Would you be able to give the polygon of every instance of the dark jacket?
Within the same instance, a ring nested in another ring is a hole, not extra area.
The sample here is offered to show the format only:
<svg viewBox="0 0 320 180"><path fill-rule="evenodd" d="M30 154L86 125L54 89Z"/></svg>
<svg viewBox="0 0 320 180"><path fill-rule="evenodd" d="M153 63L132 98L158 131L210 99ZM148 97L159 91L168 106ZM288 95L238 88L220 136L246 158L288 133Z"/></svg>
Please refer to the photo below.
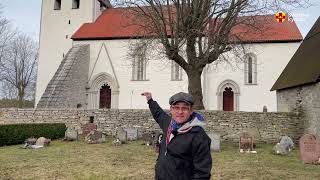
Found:
<svg viewBox="0 0 320 180"><path fill-rule="evenodd" d="M159 125L163 132L163 136L162 141L160 145L160 150L155 169L155 179L160 180L177 180L206 179L210 179L211 174L210 174L212 166L212 160L210 152L210 146L211 140L207 135L202 127L197 125L192 127L191 129L185 133L178 134L173 137L170 142L166 146L166 141L167 131L171 121L171 116L164 112L157 102L151 99L148 102L150 110L154 118Z"/></svg>

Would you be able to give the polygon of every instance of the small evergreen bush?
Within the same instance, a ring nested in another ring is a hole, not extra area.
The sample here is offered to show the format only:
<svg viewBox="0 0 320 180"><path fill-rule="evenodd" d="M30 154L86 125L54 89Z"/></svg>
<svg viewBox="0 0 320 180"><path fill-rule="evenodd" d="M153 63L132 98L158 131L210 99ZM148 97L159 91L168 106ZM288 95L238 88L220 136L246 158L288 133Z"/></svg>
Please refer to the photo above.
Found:
<svg viewBox="0 0 320 180"><path fill-rule="evenodd" d="M33 137L37 138L42 137L53 139L63 138L66 129L66 125L63 123L43 123L39 124L18 124L0 125L0 146L7 145L20 144L24 142L27 138Z"/></svg>

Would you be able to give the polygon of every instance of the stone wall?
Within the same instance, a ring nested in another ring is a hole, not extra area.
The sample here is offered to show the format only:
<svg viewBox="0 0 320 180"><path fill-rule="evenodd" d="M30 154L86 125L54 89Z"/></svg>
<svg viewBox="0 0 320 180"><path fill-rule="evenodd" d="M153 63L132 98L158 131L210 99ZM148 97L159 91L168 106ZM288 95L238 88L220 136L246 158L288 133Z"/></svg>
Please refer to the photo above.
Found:
<svg viewBox="0 0 320 180"><path fill-rule="evenodd" d="M299 112L305 121L305 133L311 133L320 136L320 83L318 83L291 88L286 89L277 91L277 97L278 111L287 112Z"/></svg>
<svg viewBox="0 0 320 180"><path fill-rule="evenodd" d="M94 116L94 123L98 124L98 129L103 131L110 135L114 135L116 127L125 127L123 128L134 127L139 129L139 135L144 132L159 129L159 127L155 122L150 114L149 110L85 110L69 109L70 110L56 109L45 110L37 109L0 109L0 124L26 123L55 122L61 122L66 123L67 126L73 126L81 132L81 127L85 124L89 122L90 116ZM278 141L279 136L283 135L287 135L296 140L302 135L304 126L298 114L292 113L282 113L238 112L209 111L200 111L205 117L207 125L206 129L208 133L212 131L220 133L223 141L238 142L239 134L244 131L248 131L254 135L259 142L273 143Z"/></svg>

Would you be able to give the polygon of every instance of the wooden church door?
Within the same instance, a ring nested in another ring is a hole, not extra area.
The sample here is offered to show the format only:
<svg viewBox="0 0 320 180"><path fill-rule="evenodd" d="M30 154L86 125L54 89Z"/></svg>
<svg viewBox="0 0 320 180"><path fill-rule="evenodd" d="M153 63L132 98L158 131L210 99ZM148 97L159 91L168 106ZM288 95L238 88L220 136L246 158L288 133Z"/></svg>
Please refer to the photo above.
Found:
<svg viewBox="0 0 320 180"><path fill-rule="evenodd" d="M234 109L234 94L232 90L232 88L226 87L224 92L223 93L223 110L226 111L233 111Z"/></svg>
<svg viewBox="0 0 320 180"><path fill-rule="evenodd" d="M106 108L110 109L111 107L111 90L110 86L109 86L107 84L103 85L100 89L100 103L99 108Z"/></svg>

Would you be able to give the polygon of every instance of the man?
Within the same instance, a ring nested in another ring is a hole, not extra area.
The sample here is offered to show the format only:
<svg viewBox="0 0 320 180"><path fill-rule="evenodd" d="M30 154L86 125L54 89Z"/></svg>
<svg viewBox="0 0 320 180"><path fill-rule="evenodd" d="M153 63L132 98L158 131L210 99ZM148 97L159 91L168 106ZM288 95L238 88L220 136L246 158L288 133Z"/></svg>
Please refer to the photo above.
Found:
<svg viewBox="0 0 320 180"><path fill-rule="evenodd" d="M212 162L210 151L210 145L211 141L203 129L204 121L203 117L199 114L194 112L192 108L194 102L193 97L189 94L181 92L174 95L169 99L171 117L159 106L157 102L153 100L150 92L145 92L141 94L145 96L148 102L150 111L164 133L162 142L159 149L160 149L155 169L155 180L174 180L205 179L210 179L211 174Z"/></svg>

